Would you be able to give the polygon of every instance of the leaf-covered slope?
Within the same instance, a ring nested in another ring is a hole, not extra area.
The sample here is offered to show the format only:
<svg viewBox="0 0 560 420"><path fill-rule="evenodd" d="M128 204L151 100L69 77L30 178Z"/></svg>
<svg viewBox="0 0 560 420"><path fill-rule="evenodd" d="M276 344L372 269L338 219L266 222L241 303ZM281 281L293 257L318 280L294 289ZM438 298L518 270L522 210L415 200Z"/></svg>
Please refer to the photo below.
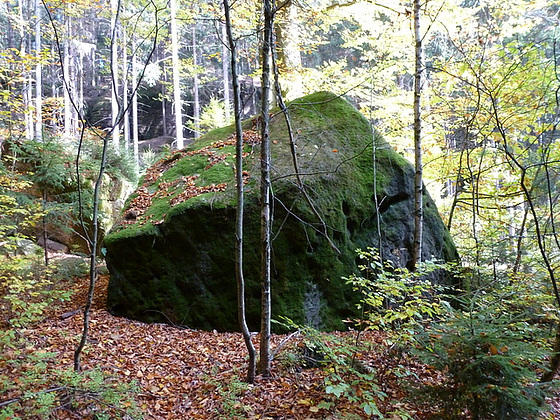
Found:
<svg viewBox="0 0 560 420"><path fill-rule="evenodd" d="M298 178L283 115L272 116L272 172L274 200L273 277L273 317L288 316L296 320L329 328L343 328L342 319L353 314L356 297L341 278L356 270L355 248L380 245L385 255L406 266L412 239L412 199L413 167L372 132L369 124L348 102L329 93L318 93L293 101L288 109L294 133ZM108 304L113 313L150 321L170 321L192 327L231 330L237 329L234 259L235 188L234 179L234 139L232 127L212 132L187 148L154 165L129 201L121 222L105 239L107 263L111 273ZM253 328L257 328L259 312L259 150L259 117L245 123L245 163L244 172L246 199L245 242L245 270L247 285L248 320ZM427 196L425 242L429 255L448 260L456 257L455 249L431 200ZM376 214L376 200L380 213Z"/></svg>

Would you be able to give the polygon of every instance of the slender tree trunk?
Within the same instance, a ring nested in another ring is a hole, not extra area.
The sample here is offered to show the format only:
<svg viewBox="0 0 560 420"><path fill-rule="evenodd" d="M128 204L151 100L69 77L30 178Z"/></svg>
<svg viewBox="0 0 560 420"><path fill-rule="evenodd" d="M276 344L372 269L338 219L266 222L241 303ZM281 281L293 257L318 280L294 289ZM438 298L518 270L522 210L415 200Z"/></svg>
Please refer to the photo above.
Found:
<svg viewBox="0 0 560 420"><path fill-rule="evenodd" d="M421 136L422 132L421 121L421 98L423 77L422 76L424 70L422 59L422 40L420 30L420 18L421 8L420 0L414 0L414 27L415 49L415 66L414 89L414 139L415 161L414 203L414 219L415 225L414 232L412 262L414 270L422 259L423 225L423 176L422 159Z"/></svg>
<svg viewBox="0 0 560 420"><path fill-rule="evenodd" d="M62 68L64 83L63 95L64 99L64 134L67 139L74 135L71 129L72 125L72 119L73 109L70 98L70 46L71 28L70 17L66 15L66 35L63 48L63 70Z"/></svg>
<svg viewBox="0 0 560 420"><path fill-rule="evenodd" d="M13 27L11 19L13 16L11 10L12 4L6 2L6 3L0 6L2 14L7 17L6 22L6 42L5 47L10 48L10 49L15 47L14 39L14 34Z"/></svg>
<svg viewBox="0 0 560 420"><path fill-rule="evenodd" d="M297 6L294 1L290 0L283 4L281 9L278 11L279 15L276 20L276 39L278 59L278 66L283 74L283 90L282 95L288 100L292 100L303 95L303 83L301 74L302 64L300 42L300 23L299 23Z"/></svg>
<svg viewBox="0 0 560 420"><path fill-rule="evenodd" d="M58 65L52 62L49 67L50 68L51 86L51 94L52 98L59 99L59 94L56 85L56 81L58 77ZM58 111L54 111L51 123L52 128L57 134L61 133L60 119L61 115ZM55 47L56 39L51 36L51 49L50 53L51 57L56 57L56 52Z"/></svg>
<svg viewBox="0 0 560 420"><path fill-rule="evenodd" d="M177 149L182 149L184 146L182 114L182 105L180 83L180 65L178 51L178 35L177 20L176 16L177 10L176 0L170 0L171 24L172 52L173 82L174 103L176 136L176 145Z"/></svg>
<svg viewBox="0 0 560 420"><path fill-rule="evenodd" d="M193 108L194 130L194 138L196 139L200 137L200 109L199 86L198 72L197 70L198 62L198 58L196 38L196 23L194 23L192 29L192 39L193 61L194 70L193 83L193 91L194 101Z"/></svg>
<svg viewBox="0 0 560 420"><path fill-rule="evenodd" d="M122 48L123 60L123 91L122 102L124 111L123 126L123 133L125 149L129 151L130 145L130 113L128 99L128 78L129 74L128 69L127 37L126 28L122 27L123 35L123 44Z"/></svg>
<svg viewBox="0 0 560 420"><path fill-rule="evenodd" d="M137 92L138 84L138 70L136 56L136 44L133 39L132 72L132 87L133 91L132 100L132 135L133 153L136 170L138 173L139 165L139 150L138 143L139 139L138 130L138 96Z"/></svg>
<svg viewBox="0 0 560 420"><path fill-rule="evenodd" d="M459 186L461 182L462 173L463 165L462 167L463 161L463 157L465 153L465 148L463 143L460 154L459 159L459 166L457 170L457 174L455 180L455 186L453 192L453 200L449 212L447 223L446 225L448 230L451 231L455 210L459 202L460 190Z"/></svg>
<svg viewBox="0 0 560 420"><path fill-rule="evenodd" d="M74 37L72 20L70 16L66 16L66 31L63 49L63 55L62 59L64 86L64 134L66 138L74 138L77 133L78 120L77 115L82 113L83 105L83 79L82 81L79 72L82 67L81 63L75 64L76 59L80 59L80 55L76 56L76 52L71 41ZM71 96L74 95L78 90L78 100ZM80 83L80 89L77 88L77 83Z"/></svg>
<svg viewBox="0 0 560 420"><path fill-rule="evenodd" d="M42 61L41 56L42 52L41 39L41 28L42 4L40 0L35 0L35 51L37 59L37 62L35 70L35 85L36 101L35 137L36 141L42 141L42 127L43 123L42 112Z"/></svg>
<svg viewBox="0 0 560 420"><path fill-rule="evenodd" d="M165 64L163 61L162 65L163 69L162 73L163 73L163 83L161 84L162 110L162 135L167 137L168 133L168 128L167 107L167 102L166 97L167 93L166 89L166 85L168 81L168 76ZM161 44L158 47L158 61L160 60L161 52Z"/></svg>
<svg viewBox="0 0 560 420"><path fill-rule="evenodd" d="M233 87L236 136L236 176L237 198L236 227L236 271L238 306L238 317L240 326L248 352L249 360L247 374L247 383L254 383L256 371L256 353L255 348L251 340L251 335L246 322L245 297L245 287L243 267L243 229L244 203L243 156L243 135L241 122L242 111L237 69L237 59L236 44L233 38L231 27L230 11L228 0L223 0L225 19L226 37L223 42L227 39L230 47L231 55L232 89Z"/></svg>
<svg viewBox="0 0 560 420"><path fill-rule="evenodd" d="M230 86L229 77L228 54L228 49L226 43L228 39L227 28L226 29L227 22L222 27L222 63L223 85L223 100L224 102L225 120L227 124L230 120L230 95L229 84ZM236 71L237 74L237 68Z"/></svg>
<svg viewBox="0 0 560 420"><path fill-rule="evenodd" d="M43 213L42 220L42 232L43 242L44 260L45 268L49 267L48 245L47 244L48 236L47 217L46 213L47 205L47 191L43 189L42 194L42 209Z"/></svg>
<svg viewBox="0 0 560 420"><path fill-rule="evenodd" d="M271 163L269 129L270 117L269 113L270 103L272 36L273 30L273 19L274 13L272 0L263 0L264 16L264 32L261 59L262 65L261 135L262 139L261 148L261 285L262 289L261 306L260 357L260 373L265 377L270 376L271 364L270 356L271 314L271 226L272 222L271 201L270 168Z"/></svg>
<svg viewBox="0 0 560 420"><path fill-rule="evenodd" d="M529 213L529 209L527 205L523 202L523 216L522 220L517 237L515 249L516 256L512 271L513 274L517 274L519 271L521 266L522 250L523 239L526 227L526 225Z"/></svg>
<svg viewBox="0 0 560 420"><path fill-rule="evenodd" d="M74 352L74 371L79 372L81 368L81 354L86 343L89 331L89 324L90 312L93 301L93 297L98 275L96 261L99 231L98 221L99 217L99 201L100 193L106 166L106 160L110 133L103 138L103 143L101 161L98 174L94 186L92 205L93 210L92 219L91 237L89 238L90 252L90 258L89 275L90 281L88 294L84 311L82 336L80 341Z"/></svg>
<svg viewBox="0 0 560 420"><path fill-rule="evenodd" d="M33 79L32 72L28 70L27 75L27 86L28 106L34 107L33 103ZM27 139L32 140L34 136L34 132L35 127L34 120L34 110L32 109L28 114L28 124L27 122L28 131L26 131ZM31 40L29 36L28 43L29 51L31 51Z"/></svg>
<svg viewBox="0 0 560 420"><path fill-rule="evenodd" d="M27 140L31 140L32 136L32 120L33 120L31 108L31 93L29 81L29 73L25 70L21 73L25 76L23 85L22 94L24 113L25 137ZM26 45L27 47L28 38L25 32L24 19L23 0L18 0L18 14L19 22L18 27L21 41L20 52L20 56L25 57L27 52Z"/></svg>
<svg viewBox="0 0 560 420"><path fill-rule="evenodd" d="M112 96L111 104L112 114L112 139L114 150L119 151L119 145L120 131L118 122L119 114L118 82L118 52L117 31L117 27L120 2L117 0L111 0L111 62Z"/></svg>
<svg viewBox="0 0 560 420"><path fill-rule="evenodd" d="M9 19L7 23L8 25L7 48L15 49L14 31L13 30L12 22ZM8 122L7 127L8 131L8 135L11 136L14 126L17 117L14 109L10 109L10 113ZM5 14L7 16L13 16L12 10L13 4L7 3L4 5L6 9ZM9 65L9 71L11 72L16 73L16 62L12 61ZM10 97L12 97L13 93L14 86L8 85L7 88ZM3 140L0 140L0 159L2 156L2 144Z"/></svg>
<svg viewBox="0 0 560 420"><path fill-rule="evenodd" d="M99 223L99 205L101 189L107 164L107 154L112 137L112 133L108 132L102 139L102 149L101 160L98 173L94 184L92 202L92 218L91 231L85 227L84 215L82 210L83 206L83 202L81 189L78 187L78 197L80 212L80 222L86 234L86 239L89 246L90 256L89 277L90 281L86 303L84 308L83 329L81 339L74 352L74 370L79 373L81 366L81 355L87 341L89 330L89 324L90 312L93 302L94 293L98 275L96 263L96 256L98 255ZM82 150L85 131L85 127L82 127L81 133L78 144L78 148L75 161L77 184L81 186L80 155ZM155 42L146 62L149 62L156 47L156 40ZM153 38L157 40L157 29ZM157 22L157 9L154 9L156 18ZM116 36L116 32L112 31L113 38ZM116 40L112 38L111 43L114 44ZM145 70L145 66L141 73L141 78ZM53 29L56 33L56 28L53 23ZM117 129L116 125L111 129Z"/></svg>
<svg viewBox="0 0 560 420"><path fill-rule="evenodd" d="M73 76L72 80L73 90L78 92L78 99L76 105L76 109L73 110L73 126L72 130L76 133L78 129L78 121L77 114L83 115L84 105L84 80L86 76L84 69L84 53L80 51L76 54L74 47L74 52L72 61L73 65L72 72ZM83 24L84 23L80 22L80 26L83 31Z"/></svg>

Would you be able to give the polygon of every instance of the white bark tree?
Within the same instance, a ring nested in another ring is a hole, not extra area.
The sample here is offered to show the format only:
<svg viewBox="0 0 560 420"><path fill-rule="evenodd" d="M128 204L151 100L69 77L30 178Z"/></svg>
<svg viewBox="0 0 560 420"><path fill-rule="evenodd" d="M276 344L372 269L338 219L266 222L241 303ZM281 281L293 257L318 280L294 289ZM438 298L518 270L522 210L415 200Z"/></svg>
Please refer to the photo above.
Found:
<svg viewBox="0 0 560 420"><path fill-rule="evenodd" d="M179 49L178 40L177 15L177 7L176 0L170 0L171 26L172 57L173 77L173 87L175 119L176 137L176 145L177 149L182 149L184 146L183 131L182 106L180 80L180 66L178 50Z"/></svg>
<svg viewBox="0 0 560 420"><path fill-rule="evenodd" d="M124 144L127 151L130 146L130 114L128 98L128 88L129 90L128 81L129 74L128 69L127 34L125 26L122 29L122 40L123 44L122 49L122 56L123 70L122 81L123 85L122 98L122 104L124 112L123 125L123 132Z"/></svg>
<svg viewBox="0 0 560 420"><path fill-rule="evenodd" d="M111 105L112 139L113 146L115 150L119 150L120 129L118 121L120 108L119 105L118 66L118 40L117 36L120 1L118 0L111 0L110 4L111 6L111 81L112 90L111 101Z"/></svg>
<svg viewBox="0 0 560 420"><path fill-rule="evenodd" d="M66 35L63 48L63 80L65 85L63 90L64 104L64 134L67 139L74 135L72 117L74 113L74 108L72 105L71 100L70 83L71 85L70 68L71 57L70 40L72 35L71 30L71 20L70 16L66 16Z"/></svg>
<svg viewBox="0 0 560 420"><path fill-rule="evenodd" d="M421 11L421 5L420 0L414 0L414 28L415 50L414 100L413 104L414 112L414 144L415 166L414 195L414 232L412 261L414 270L422 259L423 225L423 179L422 156L422 145L421 141L422 129L421 99L422 95L424 66L423 62L421 26L420 27Z"/></svg>
<svg viewBox="0 0 560 420"><path fill-rule="evenodd" d="M41 0L35 0L35 52L37 60L35 71L35 113L36 111L35 120L35 139L38 141L42 141L43 124L42 109L42 61L41 57L42 51L42 45L41 40L42 34L41 27L42 5Z"/></svg>
<svg viewBox="0 0 560 420"><path fill-rule="evenodd" d="M200 104L199 89L198 66L198 61L196 29L196 21L192 28L192 42L193 66L194 70L193 77L193 109L194 131L194 135L195 139L200 138Z"/></svg>
<svg viewBox="0 0 560 420"><path fill-rule="evenodd" d="M230 106L231 106L229 86L230 84L229 77L229 73L228 56L229 52L226 43L228 39L226 23L222 24L222 58L223 92L223 96L225 116L225 119L228 123L230 120Z"/></svg>
<svg viewBox="0 0 560 420"><path fill-rule="evenodd" d="M33 115L31 103L32 96L31 95L31 85L30 81L31 77L28 71L21 72L25 75L25 80L22 87L22 98L24 109L25 138L30 141L33 136ZM26 56L28 41L28 37L26 33L25 26L24 5L23 0L18 0L18 29L20 37L20 56L25 57Z"/></svg>
<svg viewBox="0 0 560 420"><path fill-rule="evenodd" d="M138 81L138 67L137 63L136 50L136 44L133 37L132 50L132 87L133 91L131 100L132 102L132 145L134 161L136 166L136 170L138 171L139 165L139 148L138 143L139 139L138 116L138 95L137 91Z"/></svg>

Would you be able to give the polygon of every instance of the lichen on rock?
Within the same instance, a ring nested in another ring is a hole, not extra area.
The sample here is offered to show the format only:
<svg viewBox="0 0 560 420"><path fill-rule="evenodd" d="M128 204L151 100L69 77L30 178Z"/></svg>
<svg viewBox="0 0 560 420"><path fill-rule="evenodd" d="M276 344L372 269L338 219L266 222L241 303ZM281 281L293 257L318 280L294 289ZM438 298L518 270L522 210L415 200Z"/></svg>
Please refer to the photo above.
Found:
<svg viewBox="0 0 560 420"><path fill-rule="evenodd" d="M413 166L372 130L367 120L347 101L330 93L321 92L295 100L289 106L290 121L294 130L298 168L296 174L284 117L280 114L273 115L270 136L272 140L272 183L274 210L272 253L273 318L286 316L299 323L312 322L326 329L345 329L342 320L353 315L358 297L342 278L357 270L355 249L374 246L400 266L409 265L413 231ZM184 149L157 163L148 171L141 185L128 201L121 221L105 238L107 265L111 273L108 292L108 307L112 313L146 321L170 322L200 329L237 330L235 261L235 144L233 126L213 131ZM251 328L258 329L260 308L259 268L260 264L259 164L260 141L258 131L259 117L244 123L245 248L244 263L247 291L247 318ZM432 200L425 193L424 253L429 257L449 261L457 258L456 250Z"/></svg>

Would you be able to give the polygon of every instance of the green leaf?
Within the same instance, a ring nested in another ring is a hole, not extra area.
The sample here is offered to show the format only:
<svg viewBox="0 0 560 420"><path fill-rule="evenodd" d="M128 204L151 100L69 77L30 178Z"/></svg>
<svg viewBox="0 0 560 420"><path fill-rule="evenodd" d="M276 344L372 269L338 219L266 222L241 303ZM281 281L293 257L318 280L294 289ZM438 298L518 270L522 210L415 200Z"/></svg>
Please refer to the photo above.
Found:
<svg viewBox="0 0 560 420"><path fill-rule="evenodd" d="M325 391L329 394L334 394L338 399L342 395L346 393L349 389L350 388L348 384L344 383L339 383L341 384L331 385L327 386Z"/></svg>

